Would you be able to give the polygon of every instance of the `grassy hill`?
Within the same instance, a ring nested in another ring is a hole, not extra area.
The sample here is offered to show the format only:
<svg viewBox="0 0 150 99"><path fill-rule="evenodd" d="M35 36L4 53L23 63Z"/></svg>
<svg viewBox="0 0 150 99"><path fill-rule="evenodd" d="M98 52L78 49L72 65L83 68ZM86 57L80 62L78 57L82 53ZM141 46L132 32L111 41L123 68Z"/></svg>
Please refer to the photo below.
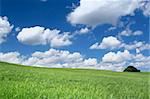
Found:
<svg viewBox="0 0 150 99"><path fill-rule="evenodd" d="M148 80L150 75L150 73L143 72L139 73L116 72L109 71L95 70L73 69L65 69L45 68L41 68L24 66L0 62L0 99L149 99L148 94L149 96L149 91L148 89L150 88Z"/></svg>

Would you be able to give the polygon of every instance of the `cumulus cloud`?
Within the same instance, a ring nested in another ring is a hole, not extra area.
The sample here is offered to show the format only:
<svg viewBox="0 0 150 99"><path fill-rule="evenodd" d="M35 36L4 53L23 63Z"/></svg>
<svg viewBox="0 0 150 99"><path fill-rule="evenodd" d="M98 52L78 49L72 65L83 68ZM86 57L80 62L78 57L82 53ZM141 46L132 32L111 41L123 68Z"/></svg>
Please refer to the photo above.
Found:
<svg viewBox="0 0 150 99"><path fill-rule="evenodd" d="M119 71L119 72L124 70L124 66L125 68L127 66L126 62L117 63L113 63L103 62L102 61L97 65L98 67L97 68L101 70L106 70Z"/></svg>
<svg viewBox="0 0 150 99"><path fill-rule="evenodd" d="M43 45L50 44L51 47L56 47L67 46L73 43L70 40L71 37L68 32L61 33L61 31L56 29L52 30L48 29L43 28L45 27L35 26L35 27L25 28L22 29L19 33L17 37L18 40L22 43L32 45L41 45L39 44Z"/></svg>
<svg viewBox="0 0 150 99"><path fill-rule="evenodd" d="M63 51L52 49L49 50L44 52L36 52L31 55L33 56L31 57L36 58L41 60L36 62L39 62L36 64L50 63L48 64L53 63L62 63L63 64L67 62L67 63L71 63L78 62L82 61L83 59L81 54L77 52L71 53L68 51ZM31 63L30 65L32 65Z"/></svg>
<svg viewBox="0 0 150 99"><path fill-rule="evenodd" d="M132 62L129 63L129 65L132 65L138 68L143 68L149 70L150 66L150 56L147 56L147 57L139 53L135 55L134 54Z"/></svg>
<svg viewBox="0 0 150 99"><path fill-rule="evenodd" d="M10 52L6 53L0 53L0 61L3 61L13 63L21 63L22 59L20 55L20 53L16 52Z"/></svg>
<svg viewBox="0 0 150 99"><path fill-rule="evenodd" d="M144 11L143 9L144 12L145 17L146 16L150 16L150 0L145 6Z"/></svg>
<svg viewBox="0 0 150 99"><path fill-rule="evenodd" d="M142 51L146 50L150 50L150 44L148 43L147 43L140 41L135 41L131 43L128 44L121 41L115 37L111 36L107 36L109 37L104 37L100 43L97 42L91 46L90 45L90 49L121 49L122 48L126 50L136 50L136 53L140 53Z"/></svg>
<svg viewBox="0 0 150 99"><path fill-rule="evenodd" d="M114 30L118 28L114 26L109 28L108 29L109 32Z"/></svg>
<svg viewBox="0 0 150 99"><path fill-rule="evenodd" d="M78 30L78 34L82 34L80 35L85 34L86 34L90 31L87 27L85 28L81 28L79 32Z"/></svg>
<svg viewBox="0 0 150 99"><path fill-rule="evenodd" d="M0 44L4 42L5 42L6 38L11 31L12 31L13 25L9 24L11 23L9 22L7 17L1 17L0 15Z"/></svg>
<svg viewBox="0 0 150 99"><path fill-rule="evenodd" d="M119 34L119 35L124 36L139 36L143 34L143 32L139 30L135 31L134 32L129 29L127 29L125 30L120 33Z"/></svg>
<svg viewBox="0 0 150 99"><path fill-rule="evenodd" d="M140 41L138 42L139 41L134 41L134 42L129 44L123 43L121 44L120 48L124 48L130 50L136 49L138 54L140 52L138 51L149 50L150 50L150 44Z"/></svg>
<svg viewBox="0 0 150 99"><path fill-rule="evenodd" d="M150 17L150 1L148 0L141 0L140 8L142 9L144 15L148 17L149 15Z"/></svg>
<svg viewBox="0 0 150 99"><path fill-rule="evenodd" d="M100 69L105 70L122 71L126 66L130 65L133 65L137 67L147 68L150 64L150 57L147 57L141 54L140 53L135 55L131 54L128 50L122 51L124 52L118 51L117 53L113 52L110 52L104 55L101 62L100 60L99 63L96 58L86 58L78 52L70 52L66 50L62 50L50 49L48 51L42 52L38 51L31 54L31 56L27 57L21 55L20 53L16 52L0 53L0 61L3 61L12 63L16 63L26 65L42 67L47 67L52 68L50 67L61 68L85 68ZM131 62L128 62L129 61Z"/></svg>
<svg viewBox="0 0 150 99"><path fill-rule="evenodd" d="M93 66L97 65L97 59L93 58L90 58L86 60L85 59L83 63L88 66L89 64L89 66Z"/></svg>
<svg viewBox="0 0 150 99"><path fill-rule="evenodd" d="M42 52L37 52L39 51L32 53L32 55L31 56L27 58L27 56L25 59L25 56L21 56L21 54L17 52L0 53L0 61L3 61L13 63L17 63L25 65L37 66L46 67L54 67L58 68L59 67L76 68L94 68L97 63L97 59L93 58L86 59L78 52L74 52L72 53L68 51L64 50L49 49L48 51Z"/></svg>
<svg viewBox="0 0 150 99"><path fill-rule="evenodd" d="M85 27L83 28L79 28L81 29L76 30L72 33L72 37L74 37L80 35L84 35L89 34L91 30L89 28Z"/></svg>
<svg viewBox="0 0 150 99"><path fill-rule="evenodd" d="M16 27L15 30L16 32L20 32L21 28L20 30L20 27Z"/></svg>
<svg viewBox="0 0 150 99"><path fill-rule="evenodd" d="M124 50L123 52L119 51L117 53L113 52L106 53L102 58L102 61L103 62L99 63L109 67L110 69L111 67L113 71L114 68L120 68L116 70L120 70L118 71L123 70L123 68L127 66L132 65L138 68L142 68L149 69L150 61L150 56L144 56L143 54L139 53L135 54L135 55L130 53L128 50ZM108 68L106 67L101 67L104 68Z"/></svg>
<svg viewBox="0 0 150 99"><path fill-rule="evenodd" d="M102 0L80 0L80 5L73 10L67 17L67 20L72 24L83 24L95 27L96 26L102 24L109 24L116 25L120 18L120 17L128 15L133 14L136 9L140 7L139 6L140 1L136 0L122 0L124 1L116 0L106 0L108 1ZM107 12L109 13L106 13Z"/></svg>
<svg viewBox="0 0 150 99"><path fill-rule="evenodd" d="M100 44L98 43L93 44L90 48L91 49L104 49L109 48L113 49L121 45L121 41L119 41L116 37L110 36L108 37L104 37L101 43Z"/></svg>
<svg viewBox="0 0 150 99"><path fill-rule="evenodd" d="M93 58L85 59L84 58L79 52L75 52L71 53L69 51L65 51L64 49L64 51L60 50L50 49L50 50L43 52L36 52L32 54L32 56L25 61L24 64L29 65L43 66L52 67L60 67L75 68L88 68L86 67L94 68L95 66L96 64L97 66L97 59Z"/></svg>
<svg viewBox="0 0 150 99"><path fill-rule="evenodd" d="M118 51L117 53L113 52L110 52L104 55L102 59L103 62L122 62L128 60L129 60L133 57L132 56L128 50L126 50L123 52Z"/></svg>

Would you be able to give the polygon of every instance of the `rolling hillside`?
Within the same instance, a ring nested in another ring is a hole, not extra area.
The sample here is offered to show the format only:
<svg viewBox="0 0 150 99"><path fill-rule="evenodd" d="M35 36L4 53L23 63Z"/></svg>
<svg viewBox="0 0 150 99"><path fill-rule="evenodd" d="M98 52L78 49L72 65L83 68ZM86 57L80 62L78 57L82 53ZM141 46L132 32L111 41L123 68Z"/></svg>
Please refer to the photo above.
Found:
<svg viewBox="0 0 150 99"><path fill-rule="evenodd" d="M73 69L67 69L45 68L41 68L24 66L0 62L0 99L149 99L149 90L150 88L148 80L150 75L150 73L143 72L139 73L133 73L115 72L109 71L95 70Z"/></svg>

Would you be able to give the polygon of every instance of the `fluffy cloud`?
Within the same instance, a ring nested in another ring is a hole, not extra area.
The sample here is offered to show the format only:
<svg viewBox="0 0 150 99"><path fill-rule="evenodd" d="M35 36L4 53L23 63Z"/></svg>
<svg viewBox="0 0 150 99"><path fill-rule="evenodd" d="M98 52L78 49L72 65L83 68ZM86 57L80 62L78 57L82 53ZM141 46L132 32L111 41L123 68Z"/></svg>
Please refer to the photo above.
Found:
<svg viewBox="0 0 150 99"><path fill-rule="evenodd" d="M78 34L87 34L90 30L87 28L81 28L79 32L78 30Z"/></svg>
<svg viewBox="0 0 150 99"><path fill-rule="evenodd" d="M79 52L75 52L71 53L68 51L63 50L65 51L60 50L50 49L50 50L43 52L37 52L33 53L31 57L27 59L24 63L26 63L28 65L44 66L51 67L59 67L76 68L92 68L99 69L112 70L119 71L123 70L124 67L129 65L133 65L137 67L142 67L146 68L150 62L150 57L147 57L141 54L137 54L135 55L131 54L128 50L122 51L124 52L118 51L117 53L111 52L108 53L104 55L104 56L100 62L97 62L97 59L93 58L91 58L85 59ZM112 53L114 54L111 54ZM139 63L141 64L138 64Z"/></svg>
<svg viewBox="0 0 150 99"><path fill-rule="evenodd" d="M41 64L44 63L50 63L48 64L53 63L63 63L61 64L68 62L66 63L70 63L79 62L83 60L83 59L81 54L77 52L71 53L68 51L63 51L52 49L49 50L45 52L36 52L32 54L32 57L35 58L40 59L40 61L36 61ZM32 65L31 63L30 65Z"/></svg>
<svg viewBox="0 0 150 99"><path fill-rule="evenodd" d="M139 41L141 42L134 41L134 42L130 44L122 43L120 47L120 48L124 48L130 50L136 49L137 53L139 53L141 51L146 50L150 50L150 44L143 42Z"/></svg>
<svg viewBox="0 0 150 99"><path fill-rule="evenodd" d="M124 1L116 0L106 0L108 1L102 0L80 0L80 5L77 7L67 16L67 20L72 24L83 24L91 26L94 26L92 27L102 24L109 24L116 25L120 17L132 14L134 13L135 9L139 8L139 5L140 1L136 0L122 0ZM106 13L107 12L109 13Z"/></svg>
<svg viewBox="0 0 150 99"><path fill-rule="evenodd" d="M122 48L126 50L136 50L137 53L139 53L144 50L150 50L150 44L140 41L139 42L137 41L132 42L134 43L130 43L128 44L123 42L119 40L115 37L111 36L107 37L104 37L101 43L98 43L98 42L94 44L91 46L90 45L90 49L109 49L107 48L112 49L118 49Z"/></svg>
<svg viewBox="0 0 150 99"><path fill-rule="evenodd" d="M60 33L60 30L55 29L53 30L43 28L45 27L36 26L35 27L25 28L22 29L19 33L17 37L17 39L21 42L25 44L34 45L38 45L43 44L41 45L50 44L51 46L52 47L56 47L67 46L73 43L70 40L71 37L68 32Z"/></svg>
<svg viewBox="0 0 150 99"><path fill-rule="evenodd" d="M0 61L3 61L13 63L21 63L22 59L20 56L20 53L16 52L11 52L7 53L0 53Z"/></svg>
<svg viewBox="0 0 150 99"><path fill-rule="evenodd" d="M145 5L144 14L146 16L150 16L150 1Z"/></svg>
<svg viewBox="0 0 150 99"><path fill-rule="evenodd" d="M121 42L122 41L119 41L116 37L110 36L108 37L104 37L101 43L100 44L98 43L93 44L90 48L91 49L102 49L111 48L112 49L117 47L120 46Z"/></svg>
<svg viewBox="0 0 150 99"><path fill-rule="evenodd" d="M128 29L126 30L125 30L120 33L119 34L119 35L124 36L138 36L143 34L143 32L139 30L135 31L134 32L129 29Z"/></svg>
<svg viewBox="0 0 150 99"><path fill-rule="evenodd" d="M111 70L116 70L114 69L118 68L117 71L119 70L119 71L123 70L123 68L129 65L132 65L138 68L142 68L149 69L150 63L150 56L145 56L139 53L135 55L130 53L128 50L124 50L123 52L118 51L117 53L113 52L110 52L106 54L102 57L102 63L101 61L100 66L101 64L105 65L105 67L101 66L101 68L107 68L107 65L110 69L111 67Z"/></svg>
<svg viewBox="0 0 150 99"><path fill-rule="evenodd" d="M110 52L104 55L102 59L103 62L122 62L128 60L129 60L133 57L132 56L129 52L128 50L123 51L125 52L120 52L120 51L116 53L114 52Z"/></svg>
<svg viewBox="0 0 150 99"><path fill-rule="evenodd" d="M90 29L86 27L84 28L82 28L73 32L72 37L74 37L78 35L84 35L90 33Z"/></svg>
<svg viewBox="0 0 150 99"><path fill-rule="evenodd" d="M97 66L98 69L102 70L106 70L119 71L123 71L125 69L123 68L127 66L126 62L116 63L100 62Z"/></svg>
<svg viewBox="0 0 150 99"><path fill-rule="evenodd" d="M21 28L20 30L20 27L16 27L15 30L16 32L20 32Z"/></svg>
<svg viewBox="0 0 150 99"><path fill-rule="evenodd" d="M140 6L140 7L143 11L143 14L146 16L150 16L150 1L148 0L139 0L141 1Z"/></svg>
<svg viewBox="0 0 150 99"><path fill-rule="evenodd" d="M104 55L104 56L102 59L102 61L98 62L96 58L85 58L78 52L71 52L64 50L49 49L48 51L42 52L34 52L31 56L27 58L28 57L23 56L19 53L18 52L0 53L0 61L3 61L13 63L17 63L25 65L37 66L42 67L48 67L63 68L61 67L70 68L89 68L106 70L121 71L127 66L129 65L133 65L139 68L148 68L148 67L150 64L150 57L147 57L141 54L132 55L129 51L125 50L124 52L120 52L120 51L116 53L114 52L110 52ZM129 61L131 62L128 62Z"/></svg>
<svg viewBox="0 0 150 99"><path fill-rule="evenodd" d="M133 65L138 68L143 68L149 70L150 66L150 56L147 56L147 57L139 53L139 54L133 56L133 58L132 62L129 63L129 65Z"/></svg>
<svg viewBox="0 0 150 99"><path fill-rule="evenodd" d="M11 31L13 27L9 22L7 17L1 17L0 15L0 44L4 42L5 42L7 36Z"/></svg>
<svg viewBox="0 0 150 99"><path fill-rule="evenodd" d="M25 65L40 66L51 67L56 67L56 68L60 67L75 68L95 68L95 67L97 64L97 59L93 58L85 59L79 52L75 52L71 53L68 51L64 50L60 50L50 49L50 50L43 52L35 52L27 59L23 61L25 62L21 63Z"/></svg>
<svg viewBox="0 0 150 99"><path fill-rule="evenodd" d="M97 65L97 59L93 58L88 58L90 59L84 60L84 64L86 65L93 66Z"/></svg>
<svg viewBox="0 0 150 99"><path fill-rule="evenodd" d="M58 68L59 67L76 68L95 68L95 67L97 64L97 59L93 58L86 59L78 52L74 52L72 53L68 51L64 50L49 49L48 51L42 52L34 52L30 57L26 58L24 57L26 56L21 56L20 53L16 52L0 53L0 61L3 61L13 63L17 63L25 65L37 66L48 67L54 67Z"/></svg>

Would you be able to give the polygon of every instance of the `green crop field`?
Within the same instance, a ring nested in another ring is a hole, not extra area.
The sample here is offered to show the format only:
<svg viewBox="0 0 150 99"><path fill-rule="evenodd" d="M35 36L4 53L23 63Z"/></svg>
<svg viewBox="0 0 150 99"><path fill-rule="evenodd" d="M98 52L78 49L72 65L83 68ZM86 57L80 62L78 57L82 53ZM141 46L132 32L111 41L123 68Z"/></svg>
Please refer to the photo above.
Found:
<svg viewBox="0 0 150 99"><path fill-rule="evenodd" d="M137 73L117 72L99 70L77 69L67 69L45 68L41 68L24 66L0 62L0 99L149 99L149 90L147 89L150 89L149 82L148 78L149 80L150 73L146 72Z"/></svg>

